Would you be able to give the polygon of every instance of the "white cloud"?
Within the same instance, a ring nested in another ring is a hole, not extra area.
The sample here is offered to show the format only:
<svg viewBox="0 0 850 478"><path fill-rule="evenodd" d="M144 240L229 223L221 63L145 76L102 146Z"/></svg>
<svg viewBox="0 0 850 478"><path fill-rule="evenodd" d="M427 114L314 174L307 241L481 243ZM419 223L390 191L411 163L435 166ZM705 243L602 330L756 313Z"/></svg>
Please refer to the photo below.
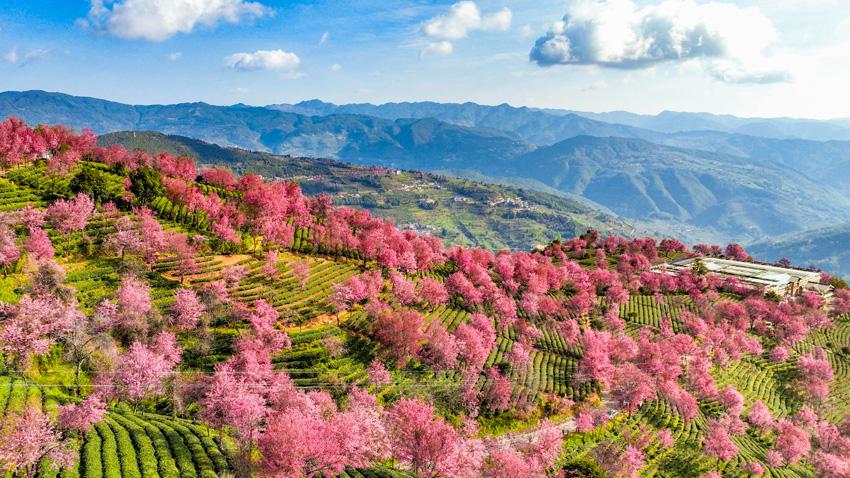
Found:
<svg viewBox="0 0 850 478"><path fill-rule="evenodd" d="M320 39L319 46L323 46L329 39L329 32L327 31L325 31L322 35Z"/></svg>
<svg viewBox="0 0 850 478"><path fill-rule="evenodd" d="M507 8L482 16L475 2L466 0L451 5L449 12L434 18L426 23L423 30L427 36L444 40L455 40L468 37L469 32L477 30L488 31L505 31L510 28L512 17L511 11Z"/></svg>
<svg viewBox="0 0 850 478"><path fill-rule="evenodd" d="M182 57L182 52L173 52L168 55L168 59L173 62L179 61Z"/></svg>
<svg viewBox="0 0 850 478"><path fill-rule="evenodd" d="M442 41L440 42L434 42L430 43L423 47L420 53L420 57L433 56L445 56L450 55L453 51L453 46L451 42L447 41Z"/></svg>
<svg viewBox="0 0 850 478"><path fill-rule="evenodd" d="M256 71L260 70L277 71L294 71L300 64L300 59L296 54L278 49L275 50L261 50L251 53L235 53L225 58L225 62L226 66L236 71Z"/></svg>
<svg viewBox="0 0 850 478"><path fill-rule="evenodd" d="M548 33L537 40L530 53L530 60L541 66L564 64L593 64L607 67L628 69L645 68L664 61L704 60L706 70L719 81L764 83L788 80L788 75L782 68L776 69L766 57L764 52L776 41L776 32L770 20L756 7L742 8L730 3L713 2L698 4L692 0L666 0L658 4L639 8L632 0L578 0L570 5L568 11L561 21L556 22Z"/></svg>
<svg viewBox="0 0 850 478"><path fill-rule="evenodd" d="M87 19L79 21L81 25L122 38L155 41L163 41L178 33L189 33L197 26L213 27L221 22L235 24L245 19L258 18L272 13L271 9L257 2L237 0L91 0L91 6Z"/></svg>
<svg viewBox="0 0 850 478"><path fill-rule="evenodd" d="M512 12L506 7L498 11L483 15L474 1L464 0L452 5L448 12L433 18L424 24L423 31L427 37L437 40L426 45L421 51L421 56L434 55L447 55L452 53L453 49L452 41L468 37L471 31L483 31L504 32L511 28Z"/></svg>
<svg viewBox="0 0 850 478"><path fill-rule="evenodd" d="M331 72L336 73L340 72L342 70L342 66L340 64L336 63L330 67Z"/></svg>
<svg viewBox="0 0 850 478"><path fill-rule="evenodd" d="M12 48L2 56L3 61L21 67L28 65L40 59L47 57L50 53L50 50L42 49L31 50L22 55L19 54L16 48Z"/></svg>

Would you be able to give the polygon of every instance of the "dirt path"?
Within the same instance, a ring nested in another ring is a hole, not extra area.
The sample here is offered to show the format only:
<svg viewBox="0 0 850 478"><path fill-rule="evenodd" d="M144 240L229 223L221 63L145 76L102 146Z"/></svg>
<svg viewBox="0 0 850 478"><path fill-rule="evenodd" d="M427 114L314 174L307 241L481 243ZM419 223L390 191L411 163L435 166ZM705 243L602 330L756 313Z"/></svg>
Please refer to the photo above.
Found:
<svg viewBox="0 0 850 478"><path fill-rule="evenodd" d="M493 443L498 447L503 448L514 447L521 444L533 442L539 438L540 432L539 426L532 429L519 432L505 434L494 439ZM562 434L571 433L576 431L575 417L571 417L561 421L555 422L555 428L561 431ZM604 402L605 408L608 412L609 419L613 418L618 412L613 407L611 402Z"/></svg>

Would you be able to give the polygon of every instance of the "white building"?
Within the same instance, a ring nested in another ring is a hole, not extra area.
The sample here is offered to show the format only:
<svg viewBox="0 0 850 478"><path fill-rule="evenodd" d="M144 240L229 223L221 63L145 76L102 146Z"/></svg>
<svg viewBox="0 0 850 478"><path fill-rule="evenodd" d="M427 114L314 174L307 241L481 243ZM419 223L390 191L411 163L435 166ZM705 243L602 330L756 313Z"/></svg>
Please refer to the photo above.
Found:
<svg viewBox="0 0 850 478"><path fill-rule="evenodd" d="M748 262L709 257L693 257L678 260L656 266L653 270L674 274L680 271L693 269L696 261L700 261L707 271L718 275L723 278L734 278L743 284L756 288L761 288L768 292L773 292L781 296L793 296L809 290L817 292L826 298L832 295L832 286L820 284L821 276L819 272L789 268L754 262Z"/></svg>

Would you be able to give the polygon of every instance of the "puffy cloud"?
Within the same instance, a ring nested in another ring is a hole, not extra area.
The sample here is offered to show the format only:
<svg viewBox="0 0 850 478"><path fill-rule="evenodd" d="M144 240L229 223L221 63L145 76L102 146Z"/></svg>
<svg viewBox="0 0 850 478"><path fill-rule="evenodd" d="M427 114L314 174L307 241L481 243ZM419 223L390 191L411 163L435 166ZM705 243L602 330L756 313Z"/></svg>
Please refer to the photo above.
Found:
<svg viewBox="0 0 850 478"><path fill-rule="evenodd" d="M730 3L711 2L699 5L692 0L666 0L661 3L638 8L632 0L578 0L571 4L567 13L548 33L537 40L530 53L530 60L541 66L564 64L593 64L607 67L627 69L645 68L664 61L682 61L697 59L706 61L705 70L720 81L765 83L788 80L788 74L780 69L763 70L765 50L776 41L776 32L770 20L756 7L742 8ZM752 64L760 64L758 69L752 70Z"/></svg>
<svg viewBox="0 0 850 478"><path fill-rule="evenodd" d="M332 73L337 73L341 71L342 70L342 66L340 64L336 63L330 67L330 69Z"/></svg>
<svg viewBox="0 0 850 478"><path fill-rule="evenodd" d="M179 52L173 52L168 55L168 59L173 62L179 61L182 57L182 52L177 51Z"/></svg>
<svg viewBox="0 0 850 478"><path fill-rule="evenodd" d="M444 40L455 40L468 37L469 32L477 30L490 31L506 31L511 27L512 13L507 7L497 12L482 16L475 2L466 0L453 4L448 13L436 17L427 22L424 27L424 31L427 36Z"/></svg>
<svg viewBox="0 0 850 478"><path fill-rule="evenodd" d="M225 58L225 63L227 67L237 71L255 71L259 70L278 71L294 71L300 64L300 59L296 54L278 49L275 50L261 50L251 53L235 53Z"/></svg>
<svg viewBox="0 0 850 478"><path fill-rule="evenodd" d="M427 37L437 40L426 45L421 51L421 56L436 55L447 55L452 53L453 49L452 41L468 37L471 31L490 31L501 32L506 31L510 28L512 20L512 12L506 7L498 11L483 15L474 1L464 0L452 5L447 13L437 16L425 23L423 31Z"/></svg>
<svg viewBox="0 0 850 478"><path fill-rule="evenodd" d="M448 41L443 41L439 42L434 42L430 43L423 47L420 53L420 57L433 56L445 56L450 55L453 51L453 44Z"/></svg>
<svg viewBox="0 0 850 478"><path fill-rule="evenodd" d="M257 2L238 0L115 0L91 0L91 6L88 17L80 22L83 26L106 32L117 37L155 41L163 41L178 33L189 33L198 25L212 27L223 22L235 24L247 18L256 18L271 14L272 10Z"/></svg>

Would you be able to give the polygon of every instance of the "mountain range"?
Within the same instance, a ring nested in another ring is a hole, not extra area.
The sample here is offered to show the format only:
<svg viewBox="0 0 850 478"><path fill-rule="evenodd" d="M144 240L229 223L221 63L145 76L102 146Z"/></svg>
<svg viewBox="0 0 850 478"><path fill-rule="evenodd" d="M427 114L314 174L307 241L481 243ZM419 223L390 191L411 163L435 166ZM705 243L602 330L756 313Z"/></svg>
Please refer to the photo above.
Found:
<svg viewBox="0 0 850 478"><path fill-rule="evenodd" d="M244 105L219 106L202 103L163 105L133 105L40 91L0 92L0 116L16 115L31 123L60 123L101 133L150 130L189 137L224 146L285 155L334 159L356 164L439 172L583 197L631 221L639 221L692 242L699 240L757 242L783 235L850 222L850 140L850 124L837 120L751 119L695 113L664 113L654 116L617 112L599 114L498 105L409 103L335 105L317 100L263 107Z"/></svg>

